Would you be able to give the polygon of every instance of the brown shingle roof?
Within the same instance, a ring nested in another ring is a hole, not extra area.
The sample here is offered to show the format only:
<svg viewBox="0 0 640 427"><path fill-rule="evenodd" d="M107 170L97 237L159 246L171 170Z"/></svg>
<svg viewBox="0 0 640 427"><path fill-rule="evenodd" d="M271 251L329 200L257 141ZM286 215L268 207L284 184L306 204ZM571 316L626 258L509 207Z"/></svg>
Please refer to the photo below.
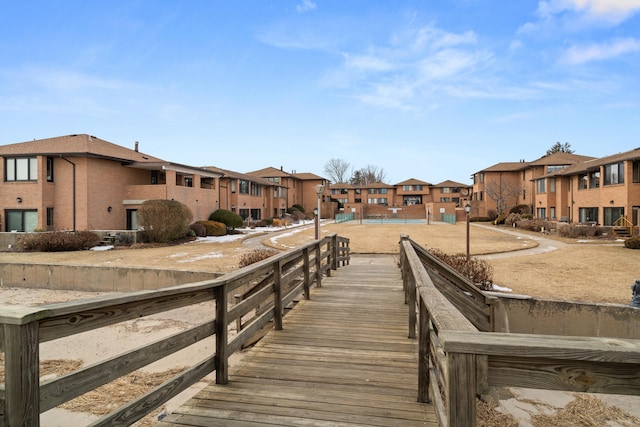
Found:
<svg viewBox="0 0 640 427"><path fill-rule="evenodd" d="M228 170L213 166L205 166L204 169L219 173L226 177L245 180L267 186L276 186L277 184L271 181L267 180L255 175L251 175Z"/></svg>
<svg viewBox="0 0 640 427"><path fill-rule="evenodd" d="M572 153L561 152L557 152L547 155L543 156L536 160L529 163L529 166L543 166L554 165L558 166L563 165L571 165L583 162L587 160L593 159L593 157L574 154Z"/></svg>
<svg viewBox="0 0 640 427"><path fill-rule="evenodd" d="M395 184L395 186L412 185L417 185L430 186L431 184L427 182L419 180L414 178L411 178L404 181Z"/></svg>
<svg viewBox="0 0 640 427"><path fill-rule="evenodd" d="M527 162L502 162L489 167L478 172L507 172L518 171L526 168L530 164Z"/></svg>
<svg viewBox="0 0 640 427"><path fill-rule="evenodd" d="M163 160L144 153L126 148L87 134L77 134L31 141L0 146L0 156L39 155L48 155L57 156L61 155L74 156L87 156L100 157L123 161L144 163L149 162L164 162Z"/></svg>
<svg viewBox="0 0 640 427"><path fill-rule="evenodd" d="M433 186L431 187L438 188L461 188L472 187L472 185L466 184L461 183L449 180L447 180Z"/></svg>

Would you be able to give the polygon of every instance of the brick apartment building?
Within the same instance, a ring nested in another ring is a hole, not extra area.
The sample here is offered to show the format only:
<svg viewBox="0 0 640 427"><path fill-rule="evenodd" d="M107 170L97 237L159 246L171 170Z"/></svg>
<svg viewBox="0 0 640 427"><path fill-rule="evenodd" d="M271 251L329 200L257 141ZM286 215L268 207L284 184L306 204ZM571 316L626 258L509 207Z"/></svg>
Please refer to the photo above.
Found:
<svg viewBox="0 0 640 427"><path fill-rule="evenodd" d="M538 218L565 222L598 224L611 226L622 217L637 226L640 207L640 148L601 158L596 158L560 152L544 156L532 162L523 161L497 164L473 174L472 216L491 217L516 205L527 205L531 213Z"/></svg>

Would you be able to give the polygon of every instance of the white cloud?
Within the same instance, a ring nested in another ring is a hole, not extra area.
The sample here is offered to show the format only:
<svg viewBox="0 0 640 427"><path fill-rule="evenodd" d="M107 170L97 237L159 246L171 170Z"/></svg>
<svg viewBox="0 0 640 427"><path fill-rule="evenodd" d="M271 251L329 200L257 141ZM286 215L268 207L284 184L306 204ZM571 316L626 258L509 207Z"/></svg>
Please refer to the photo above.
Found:
<svg viewBox="0 0 640 427"><path fill-rule="evenodd" d="M296 6L296 9L298 13L304 13L315 9L316 8L316 4L311 0L302 0L302 2Z"/></svg>
<svg viewBox="0 0 640 427"><path fill-rule="evenodd" d="M598 22L615 25L629 18L640 11L640 0L548 0L539 2L537 12L542 21L549 21L558 16L566 14L574 15L573 19L583 20L589 22Z"/></svg>
<svg viewBox="0 0 640 427"><path fill-rule="evenodd" d="M568 49L561 61L569 64L581 64L593 61L598 61L612 59L629 53L640 52L640 40L633 38L625 38L621 39L616 39L608 42L593 44L586 46L574 46Z"/></svg>

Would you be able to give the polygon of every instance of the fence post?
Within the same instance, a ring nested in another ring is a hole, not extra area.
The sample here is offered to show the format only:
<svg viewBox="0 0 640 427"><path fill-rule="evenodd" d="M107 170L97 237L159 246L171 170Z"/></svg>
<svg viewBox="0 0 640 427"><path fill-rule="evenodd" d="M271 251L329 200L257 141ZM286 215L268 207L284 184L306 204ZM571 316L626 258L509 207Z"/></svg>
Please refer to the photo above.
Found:
<svg viewBox="0 0 640 427"><path fill-rule="evenodd" d="M225 284L214 288L214 295L216 302L215 332L216 340L216 358L215 362L216 372L216 384L228 384L228 371L229 367L228 360L228 330L227 287Z"/></svg>
<svg viewBox="0 0 640 427"><path fill-rule="evenodd" d="M11 426L19 426L38 427L40 423L39 363L39 323L36 319L23 324L4 324L5 366L5 390L4 413L4 425Z"/></svg>
<svg viewBox="0 0 640 427"><path fill-rule="evenodd" d="M429 319L429 315L426 304L422 298L418 296L419 316L419 328L418 335L419 339L418 370L418 402L425 403L430 403L429 393L430 381L430 371L429 367L430 349L431 344L430 340Z"/></svg>
<svg viewBox="0 0 640 427"><path fill-rule="evenodd" d="M281 260L274 263L274 282L273 286L274 302L274 330L282 330L283 311L282 290L281 283L282 285L282 264Z"/></svg>
<svg viewBox="0 0 640 427"><path fill-rule="evenodd" d="M447 407L449 425L454 426L469 426L476 425L476 386L475 355L462 353L453 353L449 352L446 356L447 364L447 382L449 390L448 396Z"/></svg>
<svg viewBox="0 0 640 427"><path fill-rule="evenodd" d="M316 287L321 287L321 280L322 275L321 262L321 246L319 240L316 244L315 250L316 254L315 259L315 263Z"/></svg>
<svg viewBox="0 0 640 427"><path fill-rule="evenodd" d="M307 246L303 250L303 259L304 289L304 298L309 301L310 298L310 267L309 250Z"/></svg>
<svg viewBox="0 0 640 427"><path fill-rule="evenodd" d="M338 266L338 243L337 234L333 234L331 237L331 269L333 270L337 270Z"/></svg>

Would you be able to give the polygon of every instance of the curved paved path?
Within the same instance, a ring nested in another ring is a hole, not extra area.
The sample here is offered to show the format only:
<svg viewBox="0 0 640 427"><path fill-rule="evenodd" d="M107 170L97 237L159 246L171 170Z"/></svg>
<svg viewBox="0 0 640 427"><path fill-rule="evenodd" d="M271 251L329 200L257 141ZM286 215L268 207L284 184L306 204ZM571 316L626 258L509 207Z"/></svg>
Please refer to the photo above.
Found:
<svg viewBox="0 0 640 427"><path fill-rule="evenodd" d="M485 259L497 259L518 256L532 255L549 252L566 247L568 244L560 241L544 237L544 235L535 235L522 233L509 229L498 227L472 223L471 225L475 227L481 227L517 236L524 239L535 240L538 244L536 247L532 248L506 252L477 256L474 258Z"/></svg>

